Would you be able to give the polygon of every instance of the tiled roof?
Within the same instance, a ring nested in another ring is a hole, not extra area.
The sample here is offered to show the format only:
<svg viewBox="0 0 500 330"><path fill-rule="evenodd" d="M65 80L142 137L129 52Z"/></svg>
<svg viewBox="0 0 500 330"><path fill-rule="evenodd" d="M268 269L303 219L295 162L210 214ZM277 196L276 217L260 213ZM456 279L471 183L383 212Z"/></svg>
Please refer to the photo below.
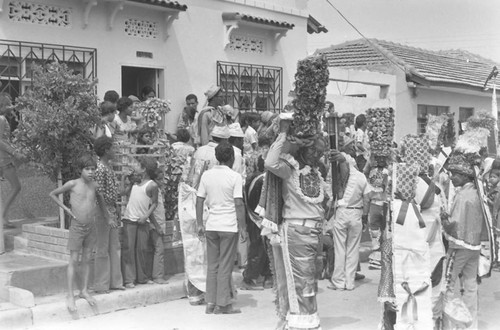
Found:
<svg viewBox="0 0 500 330"><path fill-rule="evenodd" d="M160 0L127 0L131 2L139 3L167 8L173 9L181 11L186 11L188 7L176 1Z"/></svg>
<svg viewBox="0 0 500 330"><path fill-rule="evenodd" d="M361 39L322 49L318 49L315 53L322 53L326 54L330 67L353 68L360 68L375 71L385 72L391 67L397 65L407 72L407 79L421 84L475 89L482 90L485 82L489 75L495 63L479 56L465 51L457 50L437 52L374 39L365 40Z"/></svg>
<svg viewBox="0 0 500 330"><path fill-rule="evenodd" d="M309 34L318 33L318 34L322 32L326 33L328 32L327 28L318 21L313 17L310 15L309 14L307 25L307 31Z"/></svg>
<svg viewBox="0 0 500 330"><path fill-rule="evenodd" d="M292 29L296 25L284 21L280 21L259 17L240 13L236 12L224 12L221 17L225 20L232 20L245 21L260 24L273 26L286 29Z"/></svg>

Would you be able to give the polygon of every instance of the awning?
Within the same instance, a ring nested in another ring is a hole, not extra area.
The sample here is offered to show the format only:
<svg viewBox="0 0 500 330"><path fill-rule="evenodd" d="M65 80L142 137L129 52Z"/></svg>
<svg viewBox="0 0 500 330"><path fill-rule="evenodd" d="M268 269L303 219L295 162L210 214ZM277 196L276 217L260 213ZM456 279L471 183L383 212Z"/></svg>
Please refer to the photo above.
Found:
<svg viewBox="0 0 500 330"><path fill-rule="evenodd" d="M307 25L307 31L309 34L320 33L322 32L327 33L328 31L324 25L323 25L310 15L309 14Z"/></svg>
<svg viewBox="0 0 500 330"><path fill-rule="evenodd" d="M176 1L158 0L127 0L127 2L131 2L160 7L164 8L177 10L180 11L186 11L188 7Z"/></svg>
<svg viewBox="0 0 500 330"><path fill-rule="evenodd" d="M271 26L276 28L285 29L292 29L296 25L284 21L280 21L249 15L236 12L224 12L222 15L222 19L225 21L240 21L247 22L255 24Z"/></svg>

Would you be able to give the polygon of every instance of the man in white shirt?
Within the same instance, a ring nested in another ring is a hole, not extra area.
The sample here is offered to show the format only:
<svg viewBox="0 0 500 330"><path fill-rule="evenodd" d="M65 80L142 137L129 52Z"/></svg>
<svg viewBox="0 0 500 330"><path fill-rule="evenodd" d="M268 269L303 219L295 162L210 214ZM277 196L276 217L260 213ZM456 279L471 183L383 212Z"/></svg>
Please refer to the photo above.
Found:
<svg viewBox="0 0 500 330"><path fill-rule="evenodd" d="M335 265L333 275L331 280L332 285L327 287L336 290L354 290L354 284L359 258L359 248L361 239L362 227L362 217L367 218L368 207L364 207L363 199L367 185L367 180L363 173L357 170L353 161L347 161L349 168L349 177L342 198L338 202L338 207L335 218L333 221L333 236L335 255ZM354 143L352 139L346 137L342 151L346 153L345 157L349 160L355 154Z"/></svg>
<svg viewBox="0 0 500 330"><path fill-rule="evenodd" d="M208 267L207 271L206 300L207 304L206 314L231 314L240 313L240 309L233 309L231 302L231 278L239 232L241 241L246 241L245 209L243 202L243 182L241 176L231 169L234 161L234 149L228 142L222 142L215 149L217 159L219 163L202 175L197 195L196 210L198 232L200 237L206 237L207 243L207 257ZM205 228L203 224L204 202L210 211L209 212Z"/></svg>

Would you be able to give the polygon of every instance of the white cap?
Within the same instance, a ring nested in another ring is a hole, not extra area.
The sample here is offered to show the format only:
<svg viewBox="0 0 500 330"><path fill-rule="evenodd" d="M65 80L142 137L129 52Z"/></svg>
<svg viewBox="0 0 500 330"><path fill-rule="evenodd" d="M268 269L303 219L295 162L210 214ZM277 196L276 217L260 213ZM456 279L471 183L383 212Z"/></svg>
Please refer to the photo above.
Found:
<svg viewBox="0 0 500 330"><path fill-rule="evenodd" d="M227 125L221 126L216 125L212 130L211 135L211 136L220 138L227 139L230 137L230 133L229 129Z"/></svg>
<svg viewBox="0 0 500 330"><path fill-rule="evenodd" d="M245 136L243 131L239 123L234 123L229 125L229 132L231 137L243 137Z"/></svg>

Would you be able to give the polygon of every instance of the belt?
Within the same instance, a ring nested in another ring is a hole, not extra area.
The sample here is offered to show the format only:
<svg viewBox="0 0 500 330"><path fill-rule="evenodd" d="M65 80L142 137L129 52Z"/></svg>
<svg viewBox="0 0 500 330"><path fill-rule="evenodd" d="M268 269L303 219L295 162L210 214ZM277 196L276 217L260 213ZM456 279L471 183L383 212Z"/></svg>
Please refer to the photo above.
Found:
<svg viewBox="0 0 500 330"><path fill-rule="evenodd" d="M363 209L363 207L344 207L347 209Z"/></svg>
<svg viewBox="0 0 500 330"><path fill-rule="evenodd" d="M311 228L318 228L322 227L322 223L321 219L316 220L308 219L301 220L299 219L294 219L292 220L287 220L285 221L289 224Z"/></svg>

